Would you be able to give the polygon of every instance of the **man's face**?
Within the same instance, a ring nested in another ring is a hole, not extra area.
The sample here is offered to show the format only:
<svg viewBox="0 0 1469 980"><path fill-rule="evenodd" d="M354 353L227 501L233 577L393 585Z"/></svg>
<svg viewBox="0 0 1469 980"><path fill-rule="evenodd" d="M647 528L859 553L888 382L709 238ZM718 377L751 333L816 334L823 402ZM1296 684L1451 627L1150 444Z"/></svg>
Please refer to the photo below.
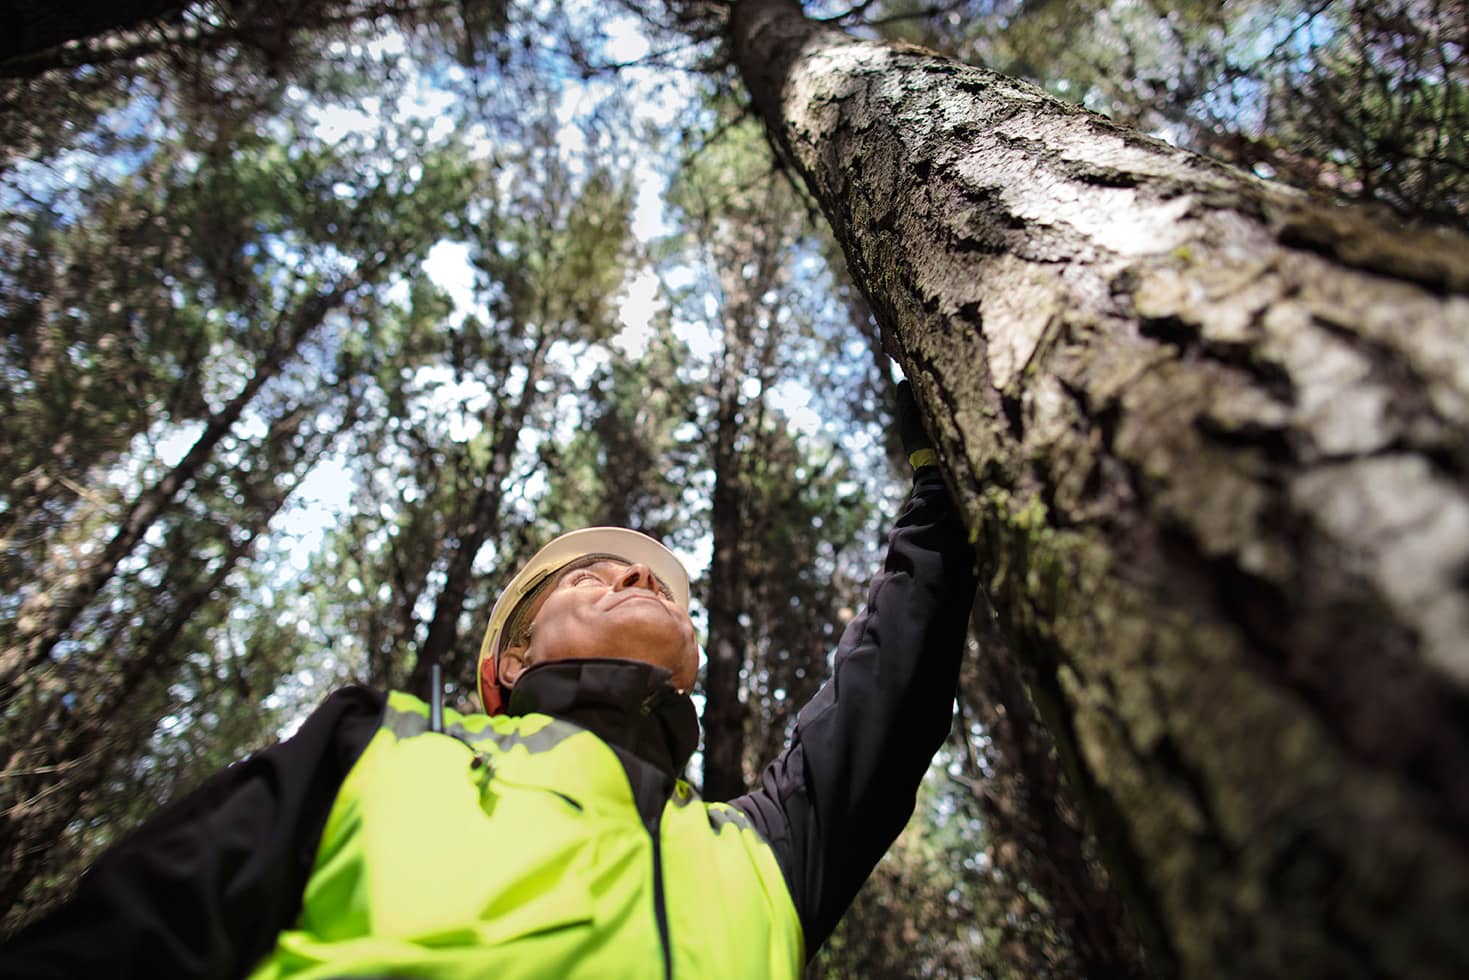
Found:
<svg viewBox="0 0 1469 980"><path fill-rule="evenodd" d="M642 661L670 669L673 684L679 691L691 690L698 670L698 646L690 616L674 602L666 587L643 565L608 559L563 571L533 613L529 646L508 646L500 656L501 677L511 686L525 667L552 661L593 658L617 658Z"/></svg>

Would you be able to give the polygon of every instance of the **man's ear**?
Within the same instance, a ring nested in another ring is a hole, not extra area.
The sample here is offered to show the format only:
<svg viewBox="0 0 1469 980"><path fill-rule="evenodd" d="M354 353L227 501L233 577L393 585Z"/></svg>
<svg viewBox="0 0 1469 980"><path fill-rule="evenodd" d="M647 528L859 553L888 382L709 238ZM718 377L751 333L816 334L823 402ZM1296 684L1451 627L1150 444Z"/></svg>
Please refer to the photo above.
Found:
<svg viewBox="0 0 1469 980"><path fill-rule="evenodd" d="M516 681L527 665L525 658L527 647L523 646L511 646L502 651L499 658L499 681L506 687L513 687Z"/></svg>
<svg viewBox="0 0 1469 980"><path fill-rule="evenodd" d="M486 656L481 662L479 668L482 689L489 690L497 688L498 680L494 658Z"/></svg>

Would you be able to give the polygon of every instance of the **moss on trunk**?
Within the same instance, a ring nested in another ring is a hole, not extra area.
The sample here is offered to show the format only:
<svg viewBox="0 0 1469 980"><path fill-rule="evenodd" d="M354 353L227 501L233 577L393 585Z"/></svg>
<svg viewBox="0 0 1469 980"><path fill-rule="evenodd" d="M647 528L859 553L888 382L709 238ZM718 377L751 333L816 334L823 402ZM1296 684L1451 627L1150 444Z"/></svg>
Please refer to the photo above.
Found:
<svg viewBox="0 0 1469 980"><path fill-rule="evenodd" d="M1453 235L1397 232L1118 127L1021 83L909 48L861 42L812 24L787 0L744 0L731 23L737 62L779 146L820 202L899 362L914 381L982 556L987 591L1014 648L1037 679L1033 690L1161 972L1197 977L1284 975L1457 977L1469 974L1469 852L1461 828L1469 823L1469 587L1469 250Z"/></svg>

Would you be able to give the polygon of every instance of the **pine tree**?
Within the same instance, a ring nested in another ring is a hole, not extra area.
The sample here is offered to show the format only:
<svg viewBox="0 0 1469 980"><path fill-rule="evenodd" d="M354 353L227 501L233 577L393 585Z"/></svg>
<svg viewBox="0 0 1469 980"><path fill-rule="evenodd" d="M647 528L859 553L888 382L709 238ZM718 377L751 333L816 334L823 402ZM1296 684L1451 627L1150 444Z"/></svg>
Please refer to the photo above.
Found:
<svg viewBox="0 0 1469 980"><path fill-rule="evenodd" d="M1464 325L1469 274L1463 242L1447 235L1393 233L1356 213L1315 204L1126 130L1011 80L906 47L858 41L808 21L790 0L745 0L734 7L728 38L755 103L787 159L822 207L893 351L916 386L978 546L987 590L1013 650L1034 673L1033 692L1159 970L1200 976L1279 974L1307 963L1318 974L1458 976L1469 959L1453 910L1469 896L1469 870L1449 829L1469 815L1469 796L1455 774L1469 746L1461 724L1469 603L1460 571L1469 559Z"/></svg>

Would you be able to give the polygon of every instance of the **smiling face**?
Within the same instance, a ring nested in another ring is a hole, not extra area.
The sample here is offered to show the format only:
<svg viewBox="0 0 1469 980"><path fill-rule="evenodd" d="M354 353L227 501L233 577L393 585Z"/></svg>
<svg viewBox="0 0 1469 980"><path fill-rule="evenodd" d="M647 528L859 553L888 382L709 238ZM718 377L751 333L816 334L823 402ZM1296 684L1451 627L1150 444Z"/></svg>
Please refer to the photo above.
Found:
<svg viewBox="0 0 1469 980"><path fill-rule="evenodd" d="M609 559L601 559L559 572L556 581L538 600L540 606L532 611L529 643L515 637L500 655L499 668L501 680L512 687L523 669L539 663L590 658L612 658L642 661L670 669L674 688L685 692L691 689L698 669L698 649L693 623L665 586L646 565Z"/></svg>

